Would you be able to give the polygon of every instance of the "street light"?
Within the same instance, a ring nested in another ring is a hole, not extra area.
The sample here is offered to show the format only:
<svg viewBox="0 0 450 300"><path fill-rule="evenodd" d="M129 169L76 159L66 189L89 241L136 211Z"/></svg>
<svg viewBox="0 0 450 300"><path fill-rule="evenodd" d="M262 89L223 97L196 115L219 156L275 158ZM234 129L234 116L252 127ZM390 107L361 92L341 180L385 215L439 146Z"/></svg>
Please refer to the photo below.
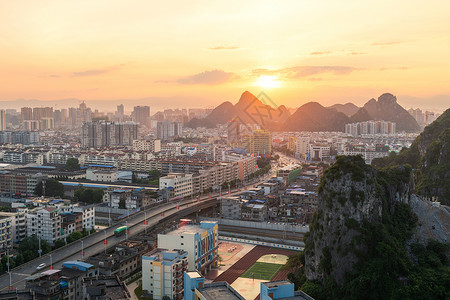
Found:
<svg viewBox="0 0 450 300"><path fill-rule="evenodd" d="M52 270L53 269L52 260L52 256L53 255L49 254L50 260L50 269Z"/></svg>
<svg viewBox="0 0 450 300"><path fill-rule="evenodd" d="M84 252L84 244L82 240L81 243L81 257L83 258L85 253Z"/></svg>

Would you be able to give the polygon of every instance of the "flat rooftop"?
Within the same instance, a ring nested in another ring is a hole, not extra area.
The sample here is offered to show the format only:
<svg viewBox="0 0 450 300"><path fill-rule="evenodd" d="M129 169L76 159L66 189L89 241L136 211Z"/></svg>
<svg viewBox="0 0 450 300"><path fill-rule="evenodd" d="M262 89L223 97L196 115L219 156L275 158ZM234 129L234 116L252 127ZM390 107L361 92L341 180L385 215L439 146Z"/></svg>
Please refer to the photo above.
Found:
<svg viewBox="0 0 450 300"><path fill-rule="evenodd" d="M198 290L206 300L241 300L245 299L230 286L224 282L223 283L221 282L222 283L217 283L209 284L205 285L205 287Z"/></svg>
<svg viewBox="0 0 450 300"><path fill-rule="evenodd" d="M201 233L207 230L208 229L203 228L202 229L200 225L192 224L187 224L189 225L185 225L181 226L174 230L167 233L167 235L175 235L190 234Z"/></svg>
<svg viewBox="0 0 450 300"><path fill-rule="evenodd" d="M290 281L286 280L281 280L277 281L265 282L263 284L269 288L271 288L284 285L288 285L293 284Z"/></svg>
<svg viewBox="0 0 450 300"><path fill-rule="evenodd" d="M197 271L189 271L191 272L186 272L189 277L192 278L199 278L204 277Z"/></svg>

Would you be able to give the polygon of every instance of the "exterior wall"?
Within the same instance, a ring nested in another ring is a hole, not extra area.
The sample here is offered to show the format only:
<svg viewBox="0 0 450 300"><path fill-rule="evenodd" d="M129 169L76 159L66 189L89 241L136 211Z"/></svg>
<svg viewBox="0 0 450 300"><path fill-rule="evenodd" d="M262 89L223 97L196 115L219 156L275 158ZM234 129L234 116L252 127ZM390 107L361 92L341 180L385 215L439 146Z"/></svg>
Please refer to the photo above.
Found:
<svg viewBox="0 0 450 300"><path fill-rule="evenodd" d="M13 244L13 238L14 240L12 229L12 222L13 222L11 217L3 217L1 218L0 219L0 251L4 251L9 248L12 248Z"/></svg>

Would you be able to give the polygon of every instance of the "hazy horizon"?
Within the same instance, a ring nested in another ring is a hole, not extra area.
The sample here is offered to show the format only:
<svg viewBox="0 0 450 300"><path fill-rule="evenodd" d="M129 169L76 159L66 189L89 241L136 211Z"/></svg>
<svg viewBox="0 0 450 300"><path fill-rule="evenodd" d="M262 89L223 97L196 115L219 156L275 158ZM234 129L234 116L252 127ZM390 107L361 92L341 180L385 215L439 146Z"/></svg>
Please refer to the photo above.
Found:
<svg viewBox="0 0 450 300"><path fill-rule="evenodd" d="M450 50L450 25L448 21L449 2L441 0L426 2L415 0L365 2L324 0L319 2L303 1L229 1L222 3L203 0L194 2L177 1L168 3L138 0L132 4L121 1L63 1L47 0L38 2L19 0L0 2L0 83L0 106L5 107L17 99L38 99L50 102L71 98L86 100L93 107L113 109L109 106L127 98L126 107L146 104L157 109L179 107L214 107L225 101L236 102L243 91L248 90L256 95L263 89L278 104L294 108L310 101L316 101L326 106L338 103L352 102L360 106L370 99L387 92L394 94L404 108L417 107L437 111L448 108L450 101L450 62L447 57Z"/></svg>

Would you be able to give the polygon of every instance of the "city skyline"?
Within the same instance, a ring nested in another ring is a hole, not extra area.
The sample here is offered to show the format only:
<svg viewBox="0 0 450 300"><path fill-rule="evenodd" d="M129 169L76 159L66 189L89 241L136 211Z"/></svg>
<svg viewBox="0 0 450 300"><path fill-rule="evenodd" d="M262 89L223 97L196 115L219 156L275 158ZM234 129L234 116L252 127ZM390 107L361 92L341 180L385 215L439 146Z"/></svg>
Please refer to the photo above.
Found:
<svg viewBox="0 0 450 300"><path fill-rule="evenodd" d="M326 106L338 103L352 102L359 106L385 92L396 94L402 106L442 111L449 106L450 92L448 84L449 64L446 58L450 45L448 30L448 3L434 0L432 4L415 1L360 3L323 1L319 3L285 1L281 3L253 2L220 4L205 2L168 4L139 1L132 6L118 1L98 2L63 2L49 1L38 3L17 1L13 2L0 2L0 25L4 29L0 35L0 79L3 83L0 92L0 105L9 108L16 99L37 99L59 105L59 99L81 99L100 109L110 109L109 105L122 103L129 109L135 105L148 105L157 109L180 107L213 107L225 101L237 102L241 93L247 89L256 95L263 89L280 104L295 108L309 101L316 101Z"/></svg>

